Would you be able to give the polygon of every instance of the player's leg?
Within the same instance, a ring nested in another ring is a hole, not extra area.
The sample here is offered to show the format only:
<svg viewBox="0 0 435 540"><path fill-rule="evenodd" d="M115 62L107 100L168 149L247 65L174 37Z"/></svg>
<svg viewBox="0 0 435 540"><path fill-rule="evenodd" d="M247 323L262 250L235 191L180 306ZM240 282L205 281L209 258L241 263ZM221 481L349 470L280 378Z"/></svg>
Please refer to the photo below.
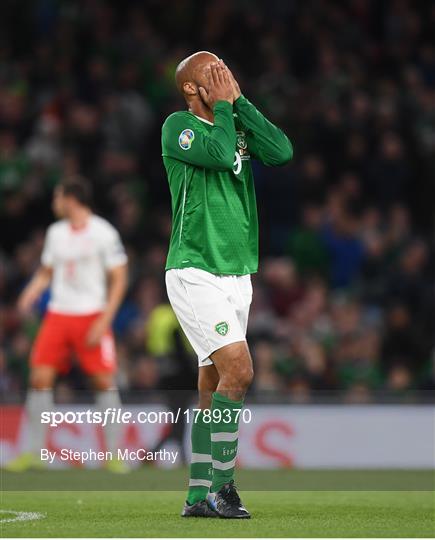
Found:
<svg viewBox="0 0 435 540"><path fill-rule="evenodd" d="M212 398L211 431L211 450L213 469L213 476L211 492L215 494L215 509L221 517L232 518L247 518L251 517L241 502L234 485L234 474L238 445L239 420L243 406L245 394L253 379L253 372L252 361L246 341L230 344L214 352L211 356L219 375L219 383L217 389Z"/></svg>
<svg viewBox="0 0 435 540"><path fill-rule="evenodd" d="M211 442L210 433L210 416L206 414L211 408L212 393L216 390L219 381L219 377L215 366L211 364L199 368L198 383L199 399L198 408L202 410L192 417L191 434L191 457L189 486L186 503L182 512L182 517L217 517L216 513L211 509L207 501L207 497L211 486L212 480Z"/></svg>
<svg viewBox="0 0 435 540"><path fill-rule="evenodd" d="M96 408L101 411L109 409L117 409L121 407L121 402L115 378L116 368L116 354L113 334L110 330L103 336L100 343L91 347L87 343L87 336L92 325L99 314L94 315L76 317L72 326L73 330L72 337L74 348L78 357L81 368L88 377L95 393ZM122 425L115 423L108 423L104 428L106 450L111 452L113 459L105 463L105 467L112 472L123 473L130 471L128 465L117 458Z"/></svg>
<svg viewBox="0 0 435 540"><path fill-rule="evenodd" d="M199 402L198 407L201 411L192 418L191 433L191 445L192 455L190 468L189 491L188 489L187 501L190 505L202 500L206 500L212 481L211 443L210 430L210 421L207 422L204 418L204 410L209 411L211 408L212 395L218 386L219 378L217 371L214 365L209 365L200 368L198 378Z"/></svg>
<svg viewBox="0 0 435 540"><path fill-rule="evenodd" d="M214 277L204 272L197 274L194 268L186 272L184 271L171 270L166 273L166 284L169 300L180 324L190 343L198 356L199 372L198 378L199 400L198 407L202 410L206 409L210 410L212 393L216 390L218 382L218 374L208 356L211 351L201 325L196 308L197 300L207 298L212 304L216 304L213 299L218 291L203 288ZM190 470L189 487L186 503L181 514L184 517L216 517L216 513L210 509L207 498L212 479L211 475L210 422L205 421L203 411L195 416L194 420L191 424L191 431L192 453ZM189 285L188 281L198 284L199 288L198 292L188 290ZM206 281L202 283L200 279L204 277Z"/></svg>
<svg viewBox="0 0 435 540"><path fill-rule="evenodd" d="M167 290L171 304L184 331L198 356L200 371L212 363L210 359L211 354L231 344L244 343L245 356L247 350L245 340L246 329L241 325L238 313L243 306L243 310L249 307L252 294L252 288L247 289L247 295L237 289L236 280L231 277L224 278L193 268L180 270L171 270L167 272L166 277ZM203 408L210 408L210 395L216 387L210 387L207 392L202 393ZM235 395L236 386L232 384L231 395L227 398L235 402L245 392L241 388ZM242 368L242 360L238 359L240 353L234 355L234 346L226 355L230 357L237 356L235 360ZM231 373L226 372L224 382L230 386ZM204 423L210 420L210 414L205 413L199 417L204 419ZM214 406L218 406L219 394L212 398ZM216 386L216 377L213 384ZM240 345L235 349L239 351ZM249 353L246 357L250 360ZM194 461L197 456L193 455ZM234 407L233 403L229 404Z"/></svg>
<svg viewBox="0 0 435 540"><path fill-rule="evenodd" d="M26 398L25 408L29 429L29 442L24 452L15 459L7 464L5 468L11 471L18 472L43 465L40 460L41 450L45 445L47 430L46 425L41 423L41 411L53 411L53 388L57 373L65 371L67 366L66 362L69 352L67 343L66 326L62 317L54 314L48 313L44 319L32 349L30 360L30 371L29 386Z"/></svg>
<svg viewBox="0 0 435 540"><path fill-rule="evenodd" d="M34 456L40 456L40 450L45 446L46 430L46 426L41 423L41 413L44 411L53 411L53 389L57 371L53 366L43 365L32 367L30 374L30 384L26 399L26 410L31 432L30 436L31 445L30 450Z"/></svg>
<svg viewBox="0 0 435 540"><path fill-rule="evenodd" d="M118 389L116 383L115 378L113 373L101 372L99 373L95 373L90 376L90 381L95 393L95 400L96 406L100 411L104 411L108 409L117 409L121 407L121 402ZM116 424L108 424L105 429L105 433L107 449L116 454L119 446L119 426Z"/></svg>
<svg viewBox="0 0 435 540"><path fill-rule="evenodd" d="M239 418L245 394L253 378L253 370L252 361L246 341L242 341L225 346L213 353L212 358L219 373L220 381L216 392L213 396L211 433L213 466L213 473L212 492L217 494L215 501L218 512L224 517L246 518L250 515L242 505L234 486L234 466L237 455ZM236 308L238 321L244 335L246 335L250 305L252 300L252 286L250 276L234 276L228 280L228 289L231 293L231 299Z"/></svg>
<svg viewBox="0 0 435 540"><path fill-rule="evenodd" d="M56 370L50 366L39 366L31 369L30 376L30 384L27 393L25 405L26 414L29 428L29 435L27 447L20 455L5 466L5 469L12 472L23 472L32 468L43 468L44 464L41 460L41 449L45 447L45 443L47 431L46 425L41 423L41 413L44 411L53 411L53 387L56 375Z"/></svg>
<svg viewBox="0 0 435 540"><path fill-rule="evenodd" d="M243 400L248 389L252 381L254 375L252 361L248 346L246 341L240 341L240 342L229 344L214 352L211 356L211 358L217 370L219 377L219 381L217 389L218 393L230 400L239 402Z"/></svg>
<svg viewBox="0 0 435 540"><path fill-rule="evenodd" d="M99 411L104 411L108 409L119 409L122 405L119 394L114 375L113 373L96 373L90 376L91 384L95 392L95 400L96 406ZM127 472L128 468L119 462L117 458L118 449L120 445L120 441L122 426L116 423L108 423L104 429L105 439L107 450L111 452L114 458L111 463L107 463L107 468L115 472Z"/></svg>

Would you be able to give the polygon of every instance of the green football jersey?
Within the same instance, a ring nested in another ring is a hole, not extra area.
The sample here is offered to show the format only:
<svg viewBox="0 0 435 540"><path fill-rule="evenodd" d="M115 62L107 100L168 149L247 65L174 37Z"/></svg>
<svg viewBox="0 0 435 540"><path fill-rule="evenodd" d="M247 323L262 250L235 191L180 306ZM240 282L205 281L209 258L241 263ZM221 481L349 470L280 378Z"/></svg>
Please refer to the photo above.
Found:
<svg viewBox="0 0 435 540"><path fill-rule="evenodd" d="M218 101L214 107L214 124L200 118L188 111L175 112L167 118L162 129L162 155L168 178L172 200L172 231L166 269L193 267L202 269L215 274L242 275L256 272L258 267L258 221L253 174L250 159L255 158L267 165L281 165L290 160L293 152L291 144L285 134L270 122L244 97L240 96L233 106L227 101Z"/></svg>

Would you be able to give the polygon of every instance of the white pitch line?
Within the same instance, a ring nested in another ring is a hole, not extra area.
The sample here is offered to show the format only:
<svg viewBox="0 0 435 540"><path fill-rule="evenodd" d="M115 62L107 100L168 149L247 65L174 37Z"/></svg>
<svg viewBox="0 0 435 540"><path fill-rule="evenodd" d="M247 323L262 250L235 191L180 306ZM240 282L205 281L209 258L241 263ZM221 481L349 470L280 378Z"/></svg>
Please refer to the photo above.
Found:
<svg viewBox="0 0 435 540"><path fill-rule="evenodd" d="M29 521L42 519L46 517L46 514L35 512L11 511L13 510L0 510L0 514L11 514L15 517L8 518L4 518L0 519L0 524L7 523Z"/></svg>

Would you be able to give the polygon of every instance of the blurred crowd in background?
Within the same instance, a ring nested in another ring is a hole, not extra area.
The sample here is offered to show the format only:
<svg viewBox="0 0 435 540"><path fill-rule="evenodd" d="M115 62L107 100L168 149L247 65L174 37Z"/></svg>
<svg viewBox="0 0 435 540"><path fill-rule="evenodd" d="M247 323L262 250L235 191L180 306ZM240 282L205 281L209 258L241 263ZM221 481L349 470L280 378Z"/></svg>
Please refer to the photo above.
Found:
<svg viewBox="0 0 435 540"><path fill-rule="evenodd" d="M28 355L48 298L46 294L29 318L18 315L15 299L38 266L45 229L54 220L50 206L52 189L63 177L79 173L92 181L96 211L116 225L129 252L131 287L115 323L120 367L118 377L121 390L145 390L195 384L196 362L168 306L164 286L164 266L171 224L169 193L161 159L160 130L165 116L185 106L176 92L173 76L178 61L197 50L208 49L222 56L238 78L244 94L285 130L295 146L294 162L283 168L269 169L254 162L260 220L261 265L255 277L249 336L256 374L252 395L267 391L301 403L331 395L345 402L372 402L387 394L400 398L421 399L435 388L434 224L435 176L435 3L400 0L294 1L209 0L205 1L2 0L0 12L0 390L13 397L26 387ZM86 384L75 369L58 383L65 395Z"/></svg>

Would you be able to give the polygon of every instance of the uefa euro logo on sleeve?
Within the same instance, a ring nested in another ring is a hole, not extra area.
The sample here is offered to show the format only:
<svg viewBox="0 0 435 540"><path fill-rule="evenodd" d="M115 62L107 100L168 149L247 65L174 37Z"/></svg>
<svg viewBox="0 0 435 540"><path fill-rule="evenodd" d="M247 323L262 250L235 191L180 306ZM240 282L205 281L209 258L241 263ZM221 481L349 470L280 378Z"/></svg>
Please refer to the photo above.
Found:
<svg viewBox="0 0 435 540"><path fill-rule="evenodd" d="M193 130L189 129L185 129L180 133L179 138L179 145L183 150L187 150L191 148L192 143L195 137L194 134Z"/></svg>

